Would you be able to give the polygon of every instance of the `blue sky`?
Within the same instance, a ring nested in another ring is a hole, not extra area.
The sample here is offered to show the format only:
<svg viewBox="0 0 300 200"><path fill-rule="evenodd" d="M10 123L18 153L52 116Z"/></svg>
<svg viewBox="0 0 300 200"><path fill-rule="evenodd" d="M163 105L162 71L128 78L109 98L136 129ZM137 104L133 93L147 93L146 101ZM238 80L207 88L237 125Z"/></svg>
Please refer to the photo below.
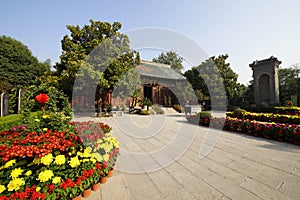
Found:
<svg viewBox="0 0 300 200"><path fill-rule="evenodd" d="M231 0L221 1L213 0L209 1L193 0L188 1L168 0L139 1L135 0L95 1L57 1L37 1L29 0L25 1L3 0L0 3L0 35L10 36L24 43L41 62L50 58L53 64L58 61L61 53L61 40L68 32L66 25L81 25L89 24L89 19L111 22L118 21L122 23L121 33L134 29L146 27L154 27L170 29L178 32L190 38L200 45L210 56L227 53L233 70L239 74L239 82L246 84L252 79L252 72L248 65L255 60L268 58L273 55L282 61L281 67L288 67L300 62L300 52L299 48L300 42L300 1L282 0L251 0L245 1ZM146 56L141 55L143 59L151 59Z"/></svg>

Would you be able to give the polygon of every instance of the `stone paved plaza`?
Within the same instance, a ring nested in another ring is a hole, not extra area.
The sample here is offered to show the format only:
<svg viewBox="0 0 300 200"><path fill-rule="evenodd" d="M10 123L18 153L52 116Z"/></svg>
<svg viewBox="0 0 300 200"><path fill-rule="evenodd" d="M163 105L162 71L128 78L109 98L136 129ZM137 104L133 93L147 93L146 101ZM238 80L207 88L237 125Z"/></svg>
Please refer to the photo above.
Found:
<svg viewBox="0 0 300 200"><path fill-rule="evenodd" d="M199 199L203 200L216 199L252 199L300 199L300 147L290 144L234 133L219 131L188 124L182 114L174 114L159 116L126 115L107 118L77 118L81 121L93 120L107 123L113 128L112 133L120 142L121 153L113 177L96 192L87 199L120 200L128 200L185 199L190 200Z"/></svg>

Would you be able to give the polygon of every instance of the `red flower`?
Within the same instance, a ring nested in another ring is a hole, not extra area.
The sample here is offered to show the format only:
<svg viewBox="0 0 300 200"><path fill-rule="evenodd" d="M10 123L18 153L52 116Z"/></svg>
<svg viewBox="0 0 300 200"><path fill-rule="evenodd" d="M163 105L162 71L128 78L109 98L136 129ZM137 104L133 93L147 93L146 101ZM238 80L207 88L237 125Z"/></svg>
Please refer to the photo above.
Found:
<svg viewBox="0 0 300 200"><path fill-rule="evenodd" d="M38 95L34 98L40 103L47 103L49 101L50 97L46 94L43 93Z"/></svg>

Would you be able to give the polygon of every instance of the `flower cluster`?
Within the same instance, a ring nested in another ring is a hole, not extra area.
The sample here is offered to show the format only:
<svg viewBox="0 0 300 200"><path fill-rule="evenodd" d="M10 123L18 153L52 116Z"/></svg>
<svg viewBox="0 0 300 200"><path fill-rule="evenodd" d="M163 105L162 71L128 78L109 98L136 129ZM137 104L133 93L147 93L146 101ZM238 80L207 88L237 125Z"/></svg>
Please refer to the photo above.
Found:
<svg viewBox="0 0 300 200"><path fill-rule="evenodd" d="M54 125L46 126L53 122L52 117L61 113L54 113L43 110L39 116L33 118L32 123L26 124L26 126L14 127L10 131L0 132L0 200L13 199L70 199L80 194L93 184L98 182L109 174L113 167L119 154L119 144L116 140L110 133L111 128L107 125L102 123L80 122L68 123L65 130L61 130ZM45 106L51 101L48 95L43 93L36 96L35 100ZM41 127L47 128L42 131Z"/></svg>
<svg viewBox="0 0 300 200"><path fill-rule="evenodd" d="M300 116L296 115L287 115L272 113L260 113L246 112L240 113L228 112L225 114L229 117L242 119L246 119L258 121L267 122L283 123L294 124L299 124L300 126Z"/></svg>
<svg viewBox="0 0 300 200"><path fill-rule="evenodd" d="M202 117L195 115L187 115L187 119L189 122L203 126L219 127L227 131L242 133L251 134L251 135L264 137L270 139L270 138L282 141L287 141L292 142L296 144L300 144L300 125L294 124L289 124L270 122L264 122L246 119L241 119L229 117L224 118L216 117L210 117L212 118L206 116Z"/></svg>

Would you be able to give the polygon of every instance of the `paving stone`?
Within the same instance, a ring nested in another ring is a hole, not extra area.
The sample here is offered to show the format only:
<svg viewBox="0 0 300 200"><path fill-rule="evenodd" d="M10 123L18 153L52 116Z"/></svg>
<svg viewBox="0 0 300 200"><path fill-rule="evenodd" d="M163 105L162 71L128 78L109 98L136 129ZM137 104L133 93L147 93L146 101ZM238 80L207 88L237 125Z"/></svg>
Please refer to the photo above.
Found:
<svg viewBox="0 0 300 200"><path fill-rule="evenodd" d="M186 189L185 188L183 189L176 191L165 198L163 199L168 200L173 200L177 199L184 200L197 200L197 198L195 198L195 196Z"/></svg>
<svg viewBox="0 0 300 200"><path fill-rule="evenodd" d="M101 195L102 193L101 199L100 197L100 193L98 197L97 198L99 197L99 199L106 200L116 200L120 198L121 195L123 200L130 200L130 192L126 183L121 174L114 173L114 176L108 179L108 180L105 184L101 184Z"/></svg>
<svg viewBox="0 0 300 200"><path fill-rule="evenodd" d="M218 191L217 190L206 183L200 178L195 176L192 175L194 174L187 173L189 174L185 174L183 171L181 175L179 172L172 173L173 177L174 175L176 179L184 185L184 187L198 199L219 199L223 194Z"/></svg>
<svg viewBox="0 0 300 200"><path fill-rule="evenodd" d="M298 199L296 200L300 199L300 195L299 184L295 184L294 182L289 181L287 182L283 182L280 186L279 191L280 191L285 194L290 198L288 199Z"/></svg>
<svg viewBox="0 0 300 200"><path fill-rule="evenodd" d="M211 175L213 176L206 177L205 176L204 181L211 185L211 186L215 188L219 191L227 196L231 199L237 199L235 200L246 199L253 200L257 199L261 199L256 195L244 189L238 185L216 174Z"/></svg>
<svg viewBox="0 0 300 200"><path fill-rule="evenodd" d="M135 200L146 199L209 199L220 199L224 200L235 199L300 199L300 146L240 134L228 132L218 132L211 129L189 124L181 116L177 117L163 116L158 120L148 116L126 115L110 118L83 118L79 121L95 120L109 124L113 128L112 133L121 143L121 153L115 168L123 169L115 173L112 178L88 199L131 199ZM149 127L160 120L161 124L151 131ZM154 172L144 173L154 168L158 169ZM147 155L134 156L133 152ZM131 171L141 173L127 173ZM143 139L137 137L148 137Z"/></svg>
<svg viewBox="0 0 300 200"><path fill-rule="evenodd" d="M138 200L143 199L148 200L159 199L157 200L164 199L162 195L156 186L147 174L138 174L126 173L122 173L127 186L129 191L130 200ZM119 199L119 200L124 198L120 194Z"/></svg>
<svg viewBox="0 0 300 200"><path fill-rule="evenodd" d="M254 180L247 178L244 182L240 184L240 186L253 193L254 193L262 199L266 200L273 199L280 199L284 200L288 199L288 196L285 195L280 192L269 187Z"/></svg>
<svg viewBox="0 0 300 200"><path fill-rule="evenodd" d="M266 166L257 165L255 162L244 159L243 160L239 162L235 161L226 166L238 172L259 182L274 188L275 189L276 189L283 179L281 176L277 176L270 172L271 171L266 172L264 169Z"/></svg>
<svg viewBox="0 0 300 200"><path fill-rule="evenodd" d="M204 159L201 163L202 166L206 167L214 173L218 174L220 176L237 184L241 183L248 177L245 175L235 171L212 160L208 159Z"/></svg>
<svg viewBox="0 0 300 200"><path fill-rule="evenodd" d="M148 174L152 181L156 186L163 196L163 197L167 197L168 196L172 193L183 188L183 185L171 176L166 170L163 169L156 172L148 173Z"/></svg>
<svg viewBox="0 0 300 200"><path fill-rule="evenodd" d="M184 156L179 159L178 158L178 163L179 163L187 169L191 171L195 176L202 178L212 175L214 173L210 170L208 170L208 169L197 162L194 161Z"/></svg>

